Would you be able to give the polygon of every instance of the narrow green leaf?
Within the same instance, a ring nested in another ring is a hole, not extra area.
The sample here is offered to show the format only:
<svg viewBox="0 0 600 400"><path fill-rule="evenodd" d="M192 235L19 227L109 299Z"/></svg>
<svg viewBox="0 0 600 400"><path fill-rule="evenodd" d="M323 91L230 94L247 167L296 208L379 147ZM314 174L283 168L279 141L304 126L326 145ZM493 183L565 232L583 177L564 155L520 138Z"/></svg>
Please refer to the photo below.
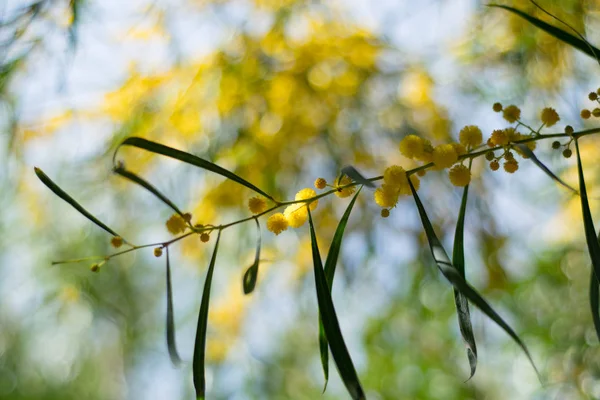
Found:
<svg viewBox="0 0 600 400"><path fill-rule="evenodd" d="M576 150L579 181L579 188L582 210L583 221L587 245L593 267L592 271L595 276L596 281L600 281L600 244L596 235L593 221L590 210L581 159L578 142L578 139L575 139ZM598 312L597 295L590 299L593 315L595 326L596 324L597 312ZM598 282L594 283L592 278L590 294L593 295L592 290L597 291L598 289L593 287L598 286ZM600 331L596 325L597 337L600 339Z"/></svg>
<svg viewBox="0 0 600 400"><path fill-rule="evenodd" d="M526 355L541 381L541 378L529 351L524 343L514 331L497 313L477 291L468 284L458 271L452 264L445 250L441 244L434 231L433 227L419 198L409 178L409 183L430 247L432 255L440 271L449 282L473 304L477 307L493 321L498 325L519 345Z"/></svg>
<svg viewBox="0 0 600 400"><path fill-rule="evenodd" d="M211 286L214 269L221 233L219 230L206 278L202 297L198 320L195 342L193 361L193 380L197 399L205 399L205 351L207 327Z"/></svg>
<svg viewBox="0 0 600 400"><path fill-rule="evenodd" d="M260 225L258 219L259 218L255 218L257 229L257 242L256 247L255 258L253 263L246 271L243 278L243 289L245 294L250 294L254 289L256 284L259 268L259 264L261 249L261 236Z"/></svg>
<svg viewBox="0 0 600 400"><path fill-rule="evenodd" d="M364 400L365 396L343 337L333 303L324 272L321 257L319 251L311 214L308 208L309 221L316 288L319 311L322 318L324 330L329 343L329 347L341 377L353 400Z"/></svg>
<svg viewBox="0 0 600 400"><path fill-rule="evenodd" d="M366 178L352 166L347 166L341 169L342 174L346 175L352 179L354 181L364 185L371 188L373 188L376 186L371 181Z"/></svg>
<svg viewBox="0 0 600 400"><path fill-rule="evenodd" d="M594 327L598 338L600 338L600 298L599 300L600 292L600 283L596 277L593 269L592 268L590 279L590 292L589 290L590 298L590 303Z"/></svg>
<svg viewBox="0 0 600 400"><path fill-rule="evenodd" d="M566 183L557 176L544 164L543 164L527 146L523 144L517 144L516 147L518 147L519 151L523 153L526 157L532 161L544 172L551 178L558 183L564 187L572 191L576 194L578 194L577 190L571 186Z"/></svg>
<svg viewBox="0 0 600 400"><path fill-rule="evenodd" d="M478 357L476 344L472 325L470 317L469 307L467 298L454 287L454 298L457 311L457 315L461 334L465 342L467 350L467 355L470 367L470 375L468 380L472 378L476 371ZM452 264L456 269L462 278L466 281L465 272L464 249L464 226L469 185L465 185L464 189L455 233Z"/></svg>
<svg viewBox="0 0 600 400"><path fill-rule="evenodd" d="M171 361L174 365L178 365L182 362L177 350L176 342L176 338L174 318L172 289L170 265L169 252L168 247L165 247L166 257L166 282L167 302L166 325L166 335L167 347Z"/></svg>
<svg viewBox="0 0 600 400"><path fill-rule="evenodd" d="M121 166L117 166L112 169L115 173L126 178L135 183L143 187L157 197L178 214L185 220L185 217L181 210L168 198L152 185L148 182L134 173L127 170Z"/></svg>
<svg viewBox="0 0 600 400"><path fill-rule="evenodd" d="M362 188L360 188L354 196L342 217L337 227L328 253L324 268L324 272L330 293L331 293L338 258L341 247L344 232L350 215L356 200ZM328 344L327 339L321 318L319 316L319 334L320 354L325 381L324 392L327 386L329 374L328 361Z"/></svg>
<svg viewBox="0 0 600 400"><path fill-rule="evenodd" d="M122 236L118 234L87 211L78 203L50 179L40 168L34 167L34 170L39 179L52 191L59 197L68 203L74 208L91 221L104 230L114 236Z"/></svg>
<svg viewBox="0 0 600 400"><path fill-rule="evenodd" d="M221 175L249 188L254 191L274 201L272 197L254 185L234 173L203 159L188 153L151 141L137 137L129 137L122 142L116 150L113 159L113 163L120 146L130 146L139 148L144 150L176 159Z"/></svg>
<svg viewBox="0 0 600 400"><path fill-rule="evenodd" d="M488 6L501 8L511 12L521 17L537 27L558 39L583 52L593 58L598 60L600 56L600 50L592 45L588 42L565 31L528 14L518 9L508 6L496 4L491 4Z"/></svg>

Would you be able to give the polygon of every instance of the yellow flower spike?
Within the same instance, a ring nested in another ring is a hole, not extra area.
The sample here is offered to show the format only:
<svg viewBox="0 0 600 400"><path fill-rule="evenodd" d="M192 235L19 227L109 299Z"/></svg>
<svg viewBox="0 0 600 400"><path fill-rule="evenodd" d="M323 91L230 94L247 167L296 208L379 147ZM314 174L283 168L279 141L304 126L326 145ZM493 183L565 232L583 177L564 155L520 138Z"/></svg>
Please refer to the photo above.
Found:
<svg viewBox="0 0 600 400"><path fill-rule="evenodd" d="M506 161L503 166L504 166L504 170L509 173L513 173L518 170L518 164L517 160L513 159Z"/></svg>
<svg viewBox="0 0 600 400"><path fill-rule="evenodd" d="M516 106L514 105L510 105L503 109L503 118L508 121L508 122L513 123L520 119L521 110Z"/></svg>
<svg viewBox="0 0 600 400"><path fill-rule="evenodd" d="M162 248L160 247L155 247L153 251L154 256L157 257L157 258L162 256L163 252Z"/></svg>
<svg viewBox="0 0 600 400"><path fill-rule="evenodd" d="M267 209L267 204L265 200L265 199L258 197L253 197L249 199L248 203L248 207L250 211L254 214L259 214L263 212Z"/></svg>
<svg viewBox="0 0 600 400"><path fill-rule="evenodd" d="M413 159L418 159L422 157L425 149L426 141L418 136L413 134L411 134L403 138L400 143L399 147L401 154L408 158Z"/></svg>
<svg viewBox="0 0 600 400"><path fill-rule="evenodd" d="M556 124L560 119L559 115L558 114L553 108L548 107L543 109L540 117L542 122L544 123L546 127L550 127Z"/></svg>
<svg viewBox="0 0 600 400"><path fill-rule="evenodd" d="M209 234L205 232L200 235L200 240L204 243L208 242L210 239L210 238Z"/></svg>
<svg viewBox="0 0 600 400"><path fill-rule="evenodd" d="M327 181L323 178L317 178L315 181L314 185L316 189L322 190L323 189L327 186Z"/></svg>
<svg viewBox="0 0 600 400"><path fill-rule="evenodd" d="M313 189L309 188L305 188L301 190L295 195L295 200L304 200L312 198L316 196L317 195L315 191ZM311 211L313 211L317 208L318 202L318 200L315 200L311 202L309 206Z"/></svg>
<svg viewBox="0 0 600 400"><path fill-rule="evenodd" d="M111 238L111 244L114 248L118 248L122 246L123 242L123 240L122 238L118 236L115 236Z"/></svg>
<svg viewBox="0 0 600 400"><path fill-rule="evenodd" d="M377 188L374 193L374 200L380 207L385 208L389 208L395 206L398 200L399 192L399 187L395 186L384 183L381 187Z"/></svg>
<svg viewBox="0 0 600 400"><path fill-rule="evenodd" d="M169 232L174 235L184 232L186 228L186 223L182 217L177 214L173 214L166 223L166 226Z"/></svg>
<svg viewBox="0 0 600 400"><path fill-rule="evenodd" d="M284 231L288 229L288 222L283 213L277 213L270 216L267 221L267 229L277 235Z"/></svg>
<svg viewBox="0 0 600 400"><path fill-rule="evenodd" d="M463 127L459 133L459 142L465 146L469 146L474 147L478 146L482 143L483 137L480 128L474 125L468 125Z"/></svg>
<svg viewBox="0 0 600 400"><path fill-rule="evenodd" d="M294 204L289 206L285 209L283 214L286 220L287 220L287 224L293 228L298 228L302 226L306 222L308 218L308 214L306 205L302 203Z"/></svg>
<svg viewBox="0 0 600 400"><path fill-rule="evenodd" d="M494 130L490 138L490 143L494 146L503 146L508 144L509 142L509 136L508 136L506 131L504 130Z"/></svg>
<svg viewBox="0 0 600 400"><path fill-rule="evenodd" d="M347 185L353 182L352 181L349 177L344 175L340 181L339 179L336 185L337 191L336 189L335 195L340 198L344 198L348 197L354 193L357 187L353 186L342 189L339 188L339 187Z"/></svg>
<svg viewBox="0 0 600 400"><path fill-rule="evenodd" d="M433 151L432 158L433 163L435 164L436 168L441 169L447 168L453 165L458 159L458 155L454 147L450 144L443 144L435 147Z"/></svg>
<svg viewBox="0 0 600 400"><path fill-rule="evenodd" d="M408 185L408 180L405 169L401 167L396 165L394 165L387 168L384 172L383 178L385 183L391 185L395 186Z"/></svg>
<svg viewBox="0 0 600 400"><path fill-rule="evenodd" d="M459 164L451 168L449 172L449 178L451 182L454 186L463 187L469 184L471 179L471 174L469 169L465 165Z"/></svg>

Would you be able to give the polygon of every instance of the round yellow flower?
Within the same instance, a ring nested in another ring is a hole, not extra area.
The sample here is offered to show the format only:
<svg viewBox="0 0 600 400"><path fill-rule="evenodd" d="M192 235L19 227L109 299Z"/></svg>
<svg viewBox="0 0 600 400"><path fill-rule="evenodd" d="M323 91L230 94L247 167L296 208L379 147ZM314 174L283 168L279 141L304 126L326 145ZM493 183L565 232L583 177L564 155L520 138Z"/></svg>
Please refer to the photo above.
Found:
<svg viewBox="0 0 600 400"><path fill-rule="evenodd" d="M208 233L205 232L200 235L200 240L204 243L208 242L210 239L210 237Z"/></svg>
<svg viewBox="0 0 600 400"><path fill-rule="evenodd" d="M493 109L495 112L499 112L502 111L503 107L501 103L497 102L493 104Z"/></svg>
<svg viewBox="0 0 600 400"><path fill-rule="evenodd" d="M288 225L294 228L298 228L302 226L307 221L308 217L308 213L306 204L301 203L297 204L293 204L289 206L285 209L283 214L287 221Z"/></svg>
<svg viewBox="0 0 600 400"><path fill-rule="evenodd" d="M340 198L344 198L348 197L354 193L357 187L353 186L341 189L339 187L344 186L352 183L352 181L348 176L344 175L342 179L338 180L336 185L337 191L336 189L335 195Z"/></svg>
<svg viewBox="0 0 600 400"><path fill-rule="evenodd" d="M317 178L315 181L314 185L316 189L320 189L321 190L325 188L327 184L327 181L323 178Z"/></svg>
<svg viewBox="0 0 600 400"><path fill-rule="evenodd" d="M432 158L433 163L435 164L436 168L441 169L447 168L453 165L458 159L458 155L454 147L450 144L443 144L435 147L433 151Z"/></svg>
<svg viewBox="0 0 600 400"><path fill-rule="evenodd" d="M253 197L249 199L248 203L248 207L250 211L254 214L259 214L263 212L267 209L267 204L265 200L265 199L258 197Z"/></svg>
<svg viewBox="0 0 600 400"><path fill-rule="evenodd" d="M587 109L583 109L580 114L581 118L585 119L589 119L591 116L591 111Z"/></svg>
<svg viewBox="0 0 600 400"><path fill-rule="evenodd" d="M420 161L427 163L432 162L433 160L433 153L434 149L430 141L426 139L423 139L424 143L423 148L423 152L420 156L416 156L415 158Z"/></svg>
<svg viewBox="0 0 600 400"><path fill-rule="evenodd" d="M111 244L114 248L118 248L122 246L123 242L123 240L122 238L118 236L115 236L111 238Z"/></svg>
<svg viewBox="0 0 600 400"><path fill-rule="evenodd" d="M426 142L421 138L416 135L411 134L403 138L401 142L399 147L400 151L405 157L413 159L421 157L424 151L424 146Z"/></svg>
<svg viewBox="0 0 600 400"><path fill-rule="evenodd" d="M518 164L517 160L513 159L505 162L503 166L504 166L504 170L509 173L514 173L517 169L518 171Z"/></svg>
<svg viewBox="0 0 600 400"><path fill-rule="evenodd" d="M390 185L384 183L381 187L377 188L374 193L374 200L380 207L385 208L389 208L395 206L398 200L399 190L397 186Z"/></svg>
<svg viewBox="0 0 600 400"><path fill-rule="evenodd" d="M496 160L492 160L489 165L491 170L493 171L497 171L499 168L499 162Z"/></svg>
<svg viewBox="0 0 600 400"><path fill-rule="evenodd" d="M506 130L494 130L491 135L490 140L491 144L495 146L503 146L508 144L510 139L508 134L507 134Z"/></svg>
<svg viewBox="0 0 600 400"><path fill-rule="evenodd" d="M301 190L295 195L295 200L304 200L312 198L316 196L317 195L315 191L313 189L309 188L305 188ZM311 211L315 210L318 204L318 200L314 200L316 201L311 202L309 206Z"/></svg>
<svg viewBox="0 0 600 400"><path fill-rule="evenodd" d="M410 195L413 193L412 192L408 183L408 181L405 185L401 185L399 188L399 194L402 195ZM418 191L420 187L420 181L417 175L413 174L414 175L410 175L410 181L414 187L415 191Z"/></svg>
<svg viewBox="0 0 600 400"><path fill-rule="evenodd" d="M389 210L384 208L383 210L382 208L380 215L381 213L381 217L385 218L389 217L390 213L390 211Z"/></svg>
<svg viewBox="0 0 600 400"><path fill-rule="evenodd" d="M154 248L153 252L155 257L161 257L163 253L163 251L161 247L158 247Z"/></svg>
<svg viewBox="0 0 600 400"><path fill-rule="evenodd" d="M396 165L394 165L387 168L384 172L383 178L385 183L390 185L399 186L408 184L408 180L405 169L401 167Z"/></svg>
<svg viewBox="0 0 600 400"><path fill-rule="evenodd" d="M174 235L184 232L186 228L186 224L184 220L181 216L177 214L173 214L166 223L166 226L169 232Z"/></svg>
<svg viewBox="0 0 600 400"><path fill-rule="evenodd" d="M288 221L282 213L277 213L270 216L267 221L267 229L277 235L284 231L288 228Z"/></svg>
<svg viewBox="0 0 600 400"><path fill-rule="evenodd" d="M482 133L479 127L472 125L464 126L459 133L459 139L460 143L466 146L476 147L482 143Z"/></svg>
<svg viewBox="0 0 600 400"><path fill-rule="evenodd" d="M459 143L450 143L454 148L458 156L460 156L467 153L467 149L466 148L463 144Z"/></svg>
<svg viewBox="0 0 600 400"><path fill-rule="evenodd" d="M512 123L516 122L520 117L521 111L517 106L513 105L510 105L503 109L503 118L509 122Z"/></svg>
<svg viewBox="0 0 600 400"><path fill-rule="evenodd" d="M560 119L559 115L558 114L553 108L543 108L541 115L541 121L546 125L544 126L550 127L556 124Z"/></svg>
<svg viewBox="0 0 600 400"><path fill-rule="evenodd" d="M465 165L459 164L451 168L449 172L449 178L452 184L455 186L463 187L469 184L471 179L471 174L469 169Z"/></svg>

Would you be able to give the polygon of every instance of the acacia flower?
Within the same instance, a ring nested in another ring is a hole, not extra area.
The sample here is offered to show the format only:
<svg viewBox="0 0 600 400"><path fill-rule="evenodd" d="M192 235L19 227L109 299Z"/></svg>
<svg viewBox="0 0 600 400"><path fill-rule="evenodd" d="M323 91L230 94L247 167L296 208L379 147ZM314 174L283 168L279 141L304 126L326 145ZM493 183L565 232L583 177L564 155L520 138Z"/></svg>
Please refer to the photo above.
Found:
<svg viewBox="0 0 600 400"><path fill-rule="evenodd" d="M403 167L397 165L393 165L389 167L384 171L383 179L385 183L390 185L399 186L408 184L408 179L405 171Z"/></svg>
<svg viewBox="0 0 600 400"><path fill-rule="evenodd" d="M509 173L514 173L517 169L518 171L518 164L517 160L513 159L512 159L505 161L503 167L504 165L504 170Z"/></svg>
<svg viewBox="0 0 600 400"><path fill-rule="evenodd" d="M491 135L490 140L491 144L495 146L503 146L508 144L510 139L506 131L504 130L494 130Z"/></svg>
<svg viewBox="0 0 600 400"><path fill-rule="evenodd" d="M288 222L283 213L277 213L270 216L267 221L267 229L277 235L284 231L288 228Z"/></svg>
<svg viewBox="0 0 600 400"><path fill-rule="evenodd" d="M541 117L540 116L541 120L545 125L545 126L550 127L556 124L560 119L560 118L558 114L553 108L547 107L542 110Z"/></svg>
<svg viewBox="0 0 600 400"><path fill-rule="evenodd" d="M314 197L317 195L315 191L313 189L309 188L305 188L301 190L295 195L295 200L306 200ZM318 204L318 200L313 200L309 205L311 211L315 210Z"/></svg>
<svg viewBox="0 0 600 400"><path fill-rule="evenodd" d="M249 199L248 203L248 207L250 211L254 214L259 214L263 212L267 209L267 204L265 200L263 198L259 197L253 197Z"/></svg>
<svg viewBox="0 0 600 400"><path fill-rule="evenodd" d="M315 188L316 188L321 190L325 188L327 184L327 181L323 178L317 178L314 183Z"/></svg>
<svg viewBox="0 0 600 400"><path fill-rule="evenodd" d="M433 163L435 164L436 168L441 169L447 168L453 165L458 159L458 155L454 147L450 144L443 144L435 147L433 151L432 158Z"/></svg>
<svg viewBox="0 0 600 400"><path fill-rule="evenodd" d="M482 134L480 128L474 125L468 125L463 127L459 133L459 140L462 145L467 146L475 147L481 144L483 139Z"/></svg>
<svg viewBox="0 0 600 400"><path fill-rule="evenodd" d="M169 232L174 235L181 233L186 230L186 224L182 217L181 216L177 214L173 214L166 222L166 226Z"/></svg>
<svg viewBox="0 0 600 400"><path fill-rule="evenodd" d="M336 187L337 189L335 193L336 196L340 198L344 198L348 197L355 192L356 188L355 186L345 187L347 188L340 189L341 186L344 186L352 183L352 181L348 176L344 175L341 179L337 181Z"/></svg>
<svg viewBox="0 0 600 400"><path fill-rule="evenodd" d="M308 217L308 213L306 204L302 203L296 203L298 204L293 204L289 206L285 209L283 214L287 221L288 225L294 228L298 228L302 226L307 221Z"/></svg>
<svg viewBox="0 0 600 400"><path fill-rule="evenodd" d="M111 244L114 248L118 248L122 246L123 242L123 239L119 236L115 236L111 238Z"/></svg>
<svg viewBox="0 0 600 400"><path fill-rule="evenodd" d="M208 233L205 232L200 235L200 240L204 243L208 242L210 239L210 237Z"/></svg>
<svg viewBox="0 0 600 400"><path fill-rule="evenodd" d="M471 174L469 169L465 165L459 164L451 168L449 172L449 178L451 182L454 186L463 187L469 184L471 179Z"/></svg>
<svg viewBox="0 0 600 400"><path fill-rule="evenodd" d="M423 155L424 149L426 143L423 139L416 135L412 134L403 138L401 142L399 147L400 151L405 157L413 159L415 158L419 159Z"/></svg>
<svg viewBox="0 0 600 400"><path fill-rule="evenodd" d="M153 253L155 257L161 257L163 253L163 251L161 247L156 247L155 249L154 247Z"/></svg>
<svg viewBox="0 0 600 400"><path fill-rule="evenodd" d="M514 105L510 105L503 109L503 118L508 121L508 122L513 123L520 119L521 110L518 107Z"/></svg>
<svg viewBox="0 0 600 400"><path fill-rule="evenodd" d="M384 183L381 187L377 188L374 193L374 200L380 207L387 208L394 207L398 200L399 190L397 186L386 184Z"/></svg>

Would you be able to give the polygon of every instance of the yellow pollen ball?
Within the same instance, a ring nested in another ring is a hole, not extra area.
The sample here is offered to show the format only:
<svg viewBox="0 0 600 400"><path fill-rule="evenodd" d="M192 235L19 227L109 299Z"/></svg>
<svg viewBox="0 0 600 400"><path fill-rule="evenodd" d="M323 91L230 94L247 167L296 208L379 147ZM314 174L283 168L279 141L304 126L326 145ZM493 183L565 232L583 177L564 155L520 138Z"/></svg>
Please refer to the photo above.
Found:
<svg viewBox="0 0 600 400"><path fill-rule="evenodd" d="M258 214L263 212L267 209L267 205L265 200L263 198L257 197L253 197L249 199L248 203L248 207L250 211L254 214Z"/></svg>
<svg viewBox="0 0 600 400"><path fill-rule="evenodd" d="M158 247L154 248L153 252L155 257L161 257L163 253L163 251L161 247Z"/></svg>
<svg viewBox="0 0 600 400"><path fill-rule="evenodd" d="M356 188L355 186L348 187L346 188L340 189L341 186L344 186L352 183L352 181L349 177L344 175L337 183L336 185L337 191L336 189L335 195L340 198L344 198L348 197L355 192Z"/></svg>
<svg viewBox="0 0 600 400"><path fill-rule="evenodd" d="M300 203L298 204L293 204L289 206L285 209L283 214L289 226L293 228L298 228L302 226L307 221L308 217L308 213L307 208L305 204Z"/></svg>
<svg viewBox="0 0 600 400"><path fill-rule="evenodd" d="M482 133L479 127L472 125L468 125L461 129L459 133L459 142L465 146L475 147L481 144L483 139Z"/></svg>
<svg viewBox="0 0 600 400"><path fill-rule="evenodd" d="M408 180L405 169L401 167L396 165L394 165L387 168L384 172L384 182L387 184L397 186L406 185L408 184Z"/></svg>
<svg viewBox="0 0 600 400"><path fill-rule="evenodd" d="M122 238L118 236L115 236L111 238L111 245L116 248L117 248L121 247L123 243L123 239Z"/></svg>
<svg viewBox="0 0 600 400"><path fill-rule="evenodd" d="M442 144L444 145L439 145L434 148L432 156L432 160L436 167L436 168L441 169L447 168L453 165L458 159L458 155L454 147L450 144Z"/></svg>
<svg viewBox="0 0 600 400"><path fill-rule="evenodd" d="M587 109L583 109L580 114L580 116L584 119L589 119L591 116L591 111Z"/></svg>
<svg viewBox="0 0 600 400"><path fill-rule="evenodd" d="M314 185L316 189L320 189L321 190L325 188L327 184L327 181L323 178L317 178L315 181Z"/></svg>
<svg viewBox="0 0 600 400"><path fill-rule="evenodd" d="M169 232L174 235L181 233L185 230L186 226L186 224L182 217L177 214L173 214L166 223L166 226Z"/></svg>
<svg viewBox="0 0 600 400"><path fill-rule="evenodd" d="M503 109L503 118L508 121L508 122L513 123L520 119L521 110L518 107L514 105L510 105Z"/></svg>
<svg viewBox="0 0 600 400"><path fill-rule="evenodd" d="M504 166L504 170L509 173L514 173L517 169L518 171L518 163L516 160L512 159L505 162L503 166Z"/></svg>
<svg viewBox="0 0 600 400"><path fill-rule="evenodd" d="M270 216L267 221L267 229L277 235L284 231L288 228L288 221L282 213L277 213Z"/></svg>
<svg viewBox="0 0 600 400"><path fill-rule="evenodd" d="M387 184L383 184L383 185L375 190L374 195L374 200L380 207L387 208L394 207L398 200L399 191L399 187Z"/></svg>
<svg viewBox="0 0 600 400"><path fill-rule="evenodd" d="M491 135L490 140L491 144L495 146L500 146L507 145L509 142L509 137L506 131L504 130L494 130Z"/></svg>
<svg viewBox="0 0 600 400"><path fill-rule="evenodd" d="M210 237L208 233L202 233L200 236L200 240L204 243L208 242L210 239Z"/></svg>
<svg viewBox="0 0 600 400"><path fill-rule="evenodd" d="M560 119L560 118L557 112L552 108L543 108L540 119L548 127L550 127L556 124Z"/></svg>
<svg viewBox="0 0 600 400"><path fill-rule="evenodd" d="M459 164L451 168L449 172L449 178L451 182L454 186L463 187L469 184L471 179L471 175L470 171L465 165Z"/></svg>
<svg viewBox="0 0 600 400"><path fill-rule="evenodd" d="M490 165L490 169L493 171L497 171L499 168L499 162L497 160L493 160L489 165Z"/></svg>
<svg viewBox="0 0 600 400"><path fill-rule="evenodd" d="M415 135L411 134L403 138L401 142L399 147L401 154L408 158L415 158L419 159L423 154L426 142L421 138Z"/></svg>
<svg viewBox="0 0 600 400"><path fill-rule="evenodd" d="M296 193L295 200L304 200L312 198L316 196L317 195L315 191L313 189L309 188L305 188ZM315 210L318 204L318 200L314 200L316 201L311 202L309 206L311 211Z"/></svg>

